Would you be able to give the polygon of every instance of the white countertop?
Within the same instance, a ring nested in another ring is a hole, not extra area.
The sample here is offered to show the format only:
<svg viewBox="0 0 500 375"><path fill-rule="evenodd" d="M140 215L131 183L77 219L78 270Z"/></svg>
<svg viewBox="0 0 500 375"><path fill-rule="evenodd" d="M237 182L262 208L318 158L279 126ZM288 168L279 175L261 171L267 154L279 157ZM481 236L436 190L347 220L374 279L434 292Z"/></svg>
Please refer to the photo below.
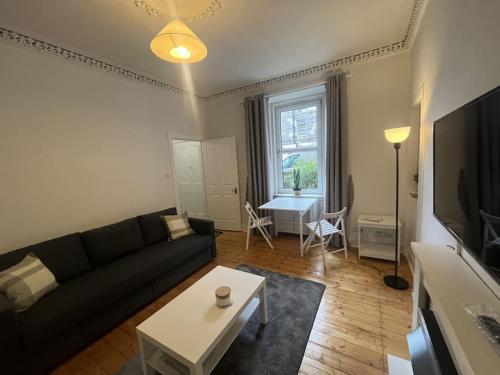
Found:
<svg viewBox="0 0 500 375"><path fill-rule="evenodd" d="M500 301L467 264L464 260L451 249L443 246L436 246L417 243L412 243L412 248L419 264L424 277L424 285L429 295L440 326L453 358L461 374L494 375L500 374L500 358L492 346L464 309L464 304L470 304L489 303L496 312L500 314Z"/></svg>
<svg viewBox="0 0 500 375"><path fill-rule="evenodd" d="M266 210L273 210L294 211L298 211L302 212L307 211L318 201L314 198L303 198L297 197L295 198L276 198L258 207L259 209Z"/></svg>
<svg viewBox="0 0 500 375"><path fill-rule="evenodd" d="M221 266L218 266L137 327L138 331L163 346L192 362L197 363L206 353L209 348L239 314L244 307L255 294L261 284L265 282L265 278L257 275ZM223 309L217 307L215 303L215 290L221 286L230 286L233 305Z"/></svg>

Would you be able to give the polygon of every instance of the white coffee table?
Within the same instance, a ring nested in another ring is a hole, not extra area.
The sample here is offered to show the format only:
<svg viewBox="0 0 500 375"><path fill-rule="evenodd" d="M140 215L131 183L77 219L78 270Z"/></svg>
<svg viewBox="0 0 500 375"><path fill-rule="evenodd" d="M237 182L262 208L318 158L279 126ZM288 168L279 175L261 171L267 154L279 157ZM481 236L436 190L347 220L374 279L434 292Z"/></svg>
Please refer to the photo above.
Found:
<svg viewBox="0 0 500 375"><path fill-rule="evenodd" d="M137 327L137 332L144 375L153 374L155 370L163 374L209 374L214 368L257 308L260 307L260 319L263 324L268 323L267 310L266 279L260 276L222 266L218 266ZM215 290L222 285L230 287L233 305L222 309L215 305Z"/></svg>

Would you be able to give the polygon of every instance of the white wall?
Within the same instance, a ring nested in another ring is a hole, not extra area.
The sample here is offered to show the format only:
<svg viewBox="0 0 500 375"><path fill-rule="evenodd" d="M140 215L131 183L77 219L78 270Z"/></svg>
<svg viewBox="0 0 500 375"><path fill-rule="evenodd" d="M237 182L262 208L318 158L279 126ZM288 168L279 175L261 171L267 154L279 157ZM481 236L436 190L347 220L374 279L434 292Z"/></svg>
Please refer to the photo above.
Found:
<svg viewBox="0 0 500 375"><path fill-rule="evenodd" d="M81 231L139 214L175 205L167 132L197 135L203 135L204 104L195 104L200 112L192 111L192 104L188 98L136 82L126 80L83 66L0 42L0 179L0 252L4 252L18 247L75 231Z"/></svg>
<svg viewBox="0 0 500 375"><path fill-rule="evenodd" d="M423 136L423 162L421 175L423 186L421 232L421 241L427 243L455 245L455 241L433 217L432 210L433 193L432 168L432 125L434 121L457 108L500 84L500 24L499 20L500 2L495 0L468 1L464 0L428 0L427 4L411 54L411 92L414 96L423 86L422 116Z"/></svg>
<svg viewBox="0 0 500 375"><path fill-rule="evenodd" d="M353 177L355 192L354 205L350 216L351 230L350 238L357 235L355 223L359 213L369 213L395 215L395 151L392 145L387 142L384 135L384 129L408 125L409 104L408 100L409 90L409 54L403 54L356 66L349 69L352 73L352 77L348 82L348 150L349 154L348 168ZM403 142L400 154L400 182L406 174L406 159L405 146ZM405 200L400 199L400 218L403 222L404 204ZM401 183L400 196L408 194ZM416 135L411 133L411 138Z"/></svg>
<svg viewBox="0 0 500 375"><path fill-rule="evenodd" d="M348 130L348 172L353 175L355 194L354 204L350 217L351 238L356 236L354 223L358 213L371 213L390 214L394 212L395 172L394 150L384 137L383 129L407 125L408 120L409 76L409 54L405 53L348 67L352 76L347 83L348 107L347 112ZM244 94L218 98L207 103L207 135L212 138L228 136L235 136L237 141L240 182L241 191L245 193L246 181L246 156L244 111L242 102L244 97L256 94L255 92L245 92ZM304 80L280 85L264 90L264 94L273 94L310 85L325 79L324 74ZM243 203L246 197L243 193L241 197ZM246 222L244 213L241 221Z"/></svg>

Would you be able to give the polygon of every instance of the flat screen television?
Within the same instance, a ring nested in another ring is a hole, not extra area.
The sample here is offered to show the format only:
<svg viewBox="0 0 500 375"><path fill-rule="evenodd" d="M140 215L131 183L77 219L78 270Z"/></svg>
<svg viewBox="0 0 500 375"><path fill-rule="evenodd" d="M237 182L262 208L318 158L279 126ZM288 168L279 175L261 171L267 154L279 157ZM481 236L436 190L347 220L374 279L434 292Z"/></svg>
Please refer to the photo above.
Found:
<svg viewBox="0 0 500 375"><path fill-rule="evenodd" d="M472 254L488 273L500 284L500 86L434 122L434 215L460 243L465 250Z"/></svg>

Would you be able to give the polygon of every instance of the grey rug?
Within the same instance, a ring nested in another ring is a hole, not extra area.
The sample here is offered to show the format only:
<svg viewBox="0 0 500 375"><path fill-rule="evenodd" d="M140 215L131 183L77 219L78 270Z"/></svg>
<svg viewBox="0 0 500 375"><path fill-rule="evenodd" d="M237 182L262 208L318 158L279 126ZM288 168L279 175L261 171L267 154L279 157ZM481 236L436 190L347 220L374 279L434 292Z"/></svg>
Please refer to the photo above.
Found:
<svg viewBox="0 0 500 375"><path fill-rule="evenodd" d="M259 309L256 311L212 373L217 375L236 374L267 374L294 375L298 373L308 340L325 287L323 284L264 270L246 265L240 265L237 269L266 277L268 298L268 316L269 320L267 325L260 325ZM140 361L140 357L136 355L124 365L116 375L138 375L142 373Z"/></svg>

